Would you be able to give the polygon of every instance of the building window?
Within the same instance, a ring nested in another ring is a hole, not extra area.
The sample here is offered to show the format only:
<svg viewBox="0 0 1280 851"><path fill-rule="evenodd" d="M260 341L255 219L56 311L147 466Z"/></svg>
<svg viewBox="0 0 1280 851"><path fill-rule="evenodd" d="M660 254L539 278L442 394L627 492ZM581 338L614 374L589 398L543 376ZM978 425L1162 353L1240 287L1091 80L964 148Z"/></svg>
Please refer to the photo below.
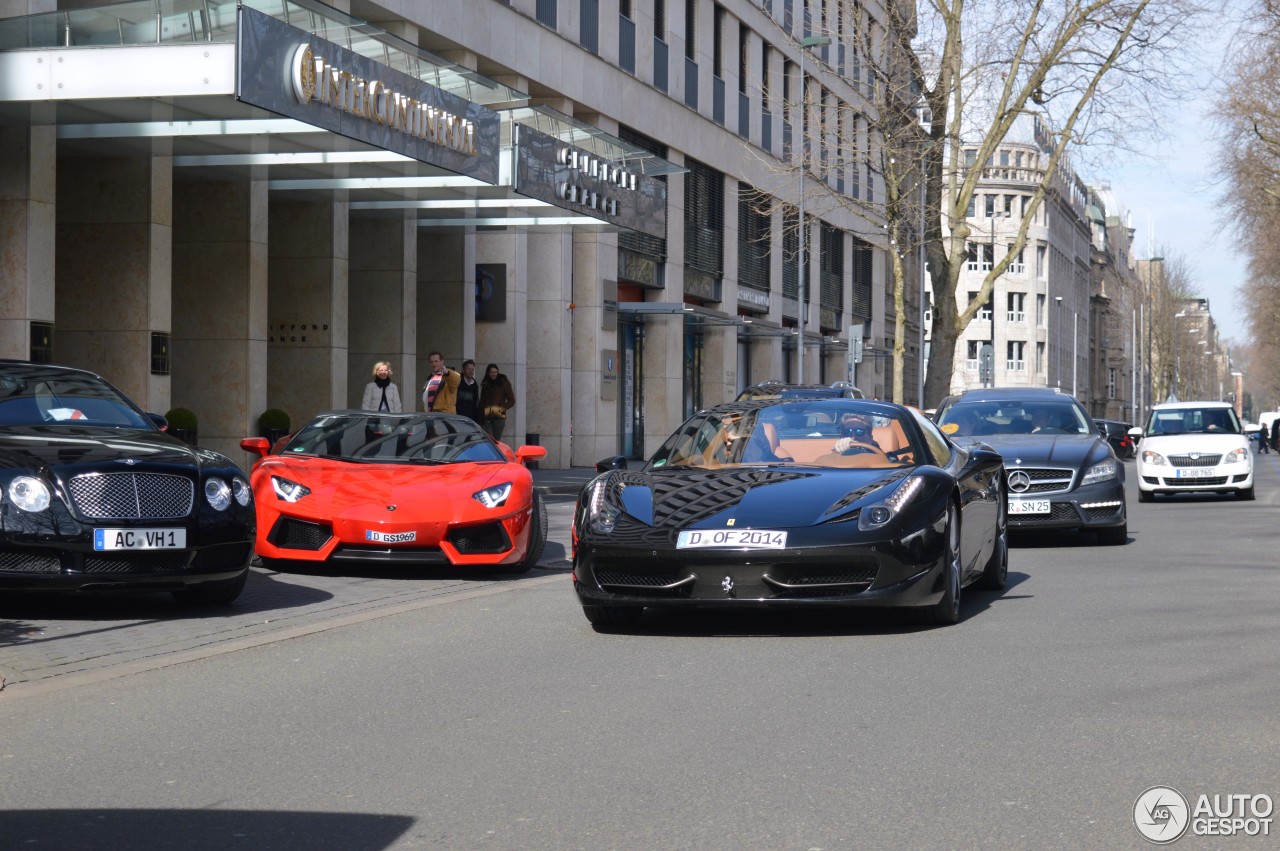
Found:
<svg viewBox="0 0 1280 851"><path fill-rule="evenodd" d="M1036 325L1043 328L1045 321L1045 314L1046 296L1042 294L1037 294L1036 299Z"/></svg>
<svg viewBox="0 0 1280 851"><path fill-rule="evenodd" d="M996 204L996 196L992 194L986 194L984 197L984 202L985 216L992 219L995 215Z"/></svg>
<svg viewBox="0 0 1280 851"><path fill-rule="evenodd" d="M685 265L718 278L723 274L724 198L724 178L722 173L694 160L687 160L686 165L689 169L685 176L685 189L686 199L684 219L685 231Z"/></svg>
<svg viewBox="0 0 1280 851"><path fill-rule="evenodd" d="M771 220L772 206L771 201L746 183L738 183L738 227L739 235L738 246L739 284L768 293L771 286L770 251Z"/></svg>
<svg viewBox="0 0 1280 851"><path fill-rule="evenodd" d="M558 12L557 8L558 0L536 0L535 13L536 20L545 25L553 29L557 27Z"/></svg>
<svg viewBox="0 0 1280 851"><path fill-rule="evenodd" d="M1107 388L1107 398L1112 400L1116 398L1117 374L1117 370L1113 367L1108 369Z"/></svg>
<svg viewBox="0 0 1280 851"><path fill-rule="evenodd" d="M1045 344L1042 342L1037 342L1036 349L1036 357L1035 370L1037 374L1044 372L1045 366Z"/></svg>
<svg viewBox="0 0 1280 851"><path fill-rule="evenodd" d="M1007 357L1006 370L1016 372L1022 372L1026 370L1025 355L1025 341L1007 341Z"/></svg>
<svg viewBox="0 0 1280 851"><path fill-rule="evenodd" d="M1036 246L1036 277L1041 280L1045 279L1046 273L1045 262L1046 254L1046 250L1045 246Z"/></svg>
<svg viewBox="0 0 1280 851"><path fill-rule="evenodd" d="M980 308L977 313L975 318L979 321L990 321L992 317L992 312L989 298ZM968 291L968 302L971 304L978 300L979 291Z"/></svg>
<svg viewBox="0 0 1280 851"><path fill-rule="evenodd" d="M599 54L599 0L580 0L579 16L580 20L580 33L579 37L581 46L592 54Z"/></svg>
<svg viewBox="0 0 1280 851"><path fill-rule="evenodd" d="M696 10L697 0L686 0L685 5L685 57L691 61L696 58Z"/></svg>
<svg viewBox="0 0 1280 851"><path fill-rule="evenodd" d="M967 340L966 362L965 369L976 371L980 368L980 351L984 341L978 340Z"/></svg>
<svg viewBox="0 0 1280 851"><path fill-rule="evenodd" d="M1025 322L1025 293L1011 293L1007 293L1007 321L1012 322Z"/></svg>
<svg viewBox="0 0 1280 851"><path fill-rule="evenodd" d="M1015 255L1013 248L1013 244L1007 245L1007 253L1012 255L1008 269L1011 274L1025 274L1025 265L1023 259L1023 250L1018 250Z"/></svg>

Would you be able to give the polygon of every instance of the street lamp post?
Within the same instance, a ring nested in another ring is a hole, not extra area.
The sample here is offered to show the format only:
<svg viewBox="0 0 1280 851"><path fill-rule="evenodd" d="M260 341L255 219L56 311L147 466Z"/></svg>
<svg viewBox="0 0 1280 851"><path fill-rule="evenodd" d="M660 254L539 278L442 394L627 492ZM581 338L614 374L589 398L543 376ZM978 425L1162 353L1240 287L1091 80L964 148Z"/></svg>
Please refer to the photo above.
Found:
<svg viewBox="0 0 1280 851"><path fill-rule="evenodd" d="M1056 295L1055 299L1057 315L1055 341L1055 346L1057 365L1056 386L1061 389L1061 324L1062 304L1063 298Z"/></svg>
<svg viewBox="0 0 1280 851"><path fill-rule="evenodd" d="M833 39L823 36L808 36L801 39L799 57L800 143L800 189L798 205L799 229L799 278L799 334L797 354L798 383L805 383L804 362L806 315L808 310L809 274L806 252L808 229L805 220L805 197L807 189L808 164L807 111L807 88L805 74L805 54L810 47L830 45Z"/></svg>

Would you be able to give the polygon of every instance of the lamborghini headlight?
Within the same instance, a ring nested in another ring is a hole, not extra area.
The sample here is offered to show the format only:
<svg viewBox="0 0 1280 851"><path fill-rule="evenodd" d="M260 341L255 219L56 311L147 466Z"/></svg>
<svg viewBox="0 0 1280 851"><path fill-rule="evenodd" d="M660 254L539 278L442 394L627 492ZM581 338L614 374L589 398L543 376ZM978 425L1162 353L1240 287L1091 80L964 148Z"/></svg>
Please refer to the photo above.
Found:
<svg viewBox="0 0 1280 851"><path fill-rule="evenodd" d="M281 477L272 475L271 480L273 488L278 497L286 502L295 503L312 492L303 485Z"/></svg>
<svg viewBox="0 0 1280 851"><path fill-rule="evenodd" d="M19 509L29 512L39 512L48 508L51 501L51 494L47 485L40 479L29 476L17 476L11 482L8 489L8 497Z"/></svg>
<svg viewBox="0 0 1280 851"><path fill-rule="evenodd" d="M587 509L587 524L592 531L607 534L611 533L614 529L621 512L617 507L609 504L605 496L608 489L607 483L602 479L593 486Z"/></svg>
<svg viewBox="0 0 1280 851"><path fill-rule="evenodd" d="M1117 463L1111 459L1094 465L1085 472L1081 484L1082 486L1094 484L1105 481L1111 480L1117 477Z"/></svg>
<svg viewBox="0 0 1280 851"><path fill-rule="evenodd" d="M866 531L883 527L897 516L916 496L924 486L924 479L917 477L908 477L885 499L861 509L858 520L859 530Z"/></svg>
<svg viewBox="0 0 1280 851"><path fill-rule="evenodd" d="M473 494L473 498L475 499L487 508L496 508L504 505L510 494L513 485L509 482L487 488Z"/></svg>

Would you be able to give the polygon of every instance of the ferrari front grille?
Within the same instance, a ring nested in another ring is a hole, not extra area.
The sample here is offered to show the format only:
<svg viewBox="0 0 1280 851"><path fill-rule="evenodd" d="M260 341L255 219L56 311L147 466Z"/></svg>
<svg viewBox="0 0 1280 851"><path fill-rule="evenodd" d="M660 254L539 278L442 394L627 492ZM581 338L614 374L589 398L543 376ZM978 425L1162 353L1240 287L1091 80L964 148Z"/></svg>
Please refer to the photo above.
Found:
<svg viewBox="0 0 1280 851"><path fill-rule="evenodd" d="M282 517L277 522L267 537L268 541L275 546L283 549L320 550L331 537L331 526L287 517Z"/></svg>
<svg viewBox="0 0 1280 851"><path fill-rule="evenodd" d="M671 574L633 573L615 570L596 570L594 576L602 588L616 594L652 597L688 597L694 583L694 577L687 574L675 575Z"/></svg>
<svg viewBox="0 0 1280 851"><path fill-rule="evenodd" d="M845 595L859 593L870 587L879 572L875 565L834 572L818 568L811 571L803 568L789 570L786 574L765 574L761 579L772 589L776 597L799 598Z"/></svg>
<svg viewBox="0 0 1280 851"><path fill-rule="evenodd" d="M500 553L510 549L511 543L501 523L490 523L480 525L463 527L452 530L447 538L460 554L487 554Z"/></svg>
<svg viewBox="0 0 1280 851"><path fill-rule="evenodd" d="M164 520L181 518L191 515L194 496L194 483L186 477L167 474L139 473L91 473L75 476L69 481L68 488L75 510L84 518L92 520Z"/></svg>

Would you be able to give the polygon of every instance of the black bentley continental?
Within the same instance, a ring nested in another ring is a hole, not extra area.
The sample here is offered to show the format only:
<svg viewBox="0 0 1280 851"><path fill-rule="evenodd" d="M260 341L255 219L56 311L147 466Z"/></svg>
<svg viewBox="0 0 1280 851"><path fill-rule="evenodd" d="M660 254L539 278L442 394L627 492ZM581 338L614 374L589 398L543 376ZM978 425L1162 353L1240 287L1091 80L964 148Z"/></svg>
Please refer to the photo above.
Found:
<svg viewBox="0 0 1280 851"><path fill-rule="evenodd" d="M73 368L0 360L0 590L76 591L80 590L170 591L179 602L224 605L241 593L253 553L255 514L251 491L242 470L225 455L189 446L164 432L165 418L144 412L100 376Z"/></svg>
<svg viewBox="0 0 1280 851"><path fill-rule="evenodd" d="M961 590L972 584L999 590L1006 583L1007 561L1005 478L1002 457L990 448L956 446L917 410L894 404L850 398L776 398L729 403L699 412L680 426L641 468L631 470L621 456L600 461L599 474L583 489L576 507L573 531L573 585L588 620L598 628L635 626L645 608L825 607L903 607L927 623L950 624L959 620Z"/></svg>

